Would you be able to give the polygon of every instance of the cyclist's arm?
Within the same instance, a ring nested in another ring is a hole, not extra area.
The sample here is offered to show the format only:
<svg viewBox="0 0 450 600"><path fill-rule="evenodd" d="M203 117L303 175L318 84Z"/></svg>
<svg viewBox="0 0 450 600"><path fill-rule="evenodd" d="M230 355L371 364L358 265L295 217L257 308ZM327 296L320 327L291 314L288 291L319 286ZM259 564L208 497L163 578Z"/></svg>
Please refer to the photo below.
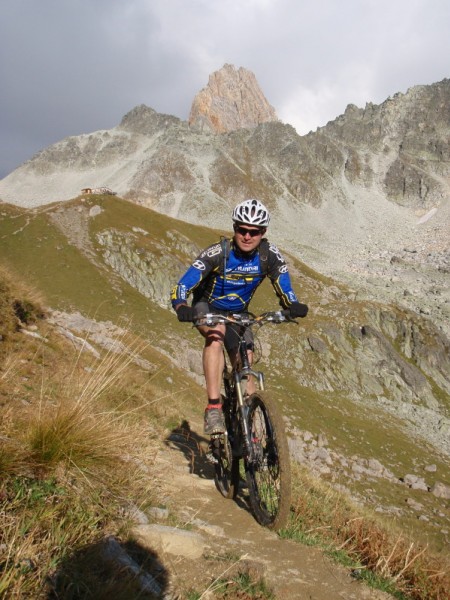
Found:
<svg viewBox="0 0 450 600"><path fill-rule="evenodd" d="M299 301L293 289L287 265L276 245L270 244L269 251L268 275L271 281L273 287L278 297L283 308L287 309L295 302L299 302Z"/></svg>
<svg viewBox="0 0 450 600"><path fill-rule="evenodd" d="M172 291L171 298L172 307L176 310L181 304L187 304L188 297L191 293L211 272L215 268L216 258L219 254L215 254L215 250L220 244L211 246L203 251L190 266L174 287Z"/></svg>

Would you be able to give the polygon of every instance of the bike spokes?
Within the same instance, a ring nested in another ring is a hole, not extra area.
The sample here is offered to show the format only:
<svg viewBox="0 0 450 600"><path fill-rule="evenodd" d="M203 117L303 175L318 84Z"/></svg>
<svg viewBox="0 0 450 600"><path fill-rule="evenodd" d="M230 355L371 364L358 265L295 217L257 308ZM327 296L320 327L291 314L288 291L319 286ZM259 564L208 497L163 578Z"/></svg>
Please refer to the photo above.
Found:
<svg viewBox="0 0 450 600"><path fill-rule="evenodd" d="M235 496L237 491L237 486L236 469L239 469L237 462L233 457L230 442L227 434L211 435L210 450L210 460L214 463L215 473L215 481L218 489L224 497L231 498Z"/></svg>
<svg viewBox="0 0 450 600"><path fill-rule="evenodd" d="M246 472L251 504L256 517L261 524L278 529L285 524L289 510L290 498L290 480L289 459L283 424L276 413L274 405L269 407L269 399L258 392L252 396L248 419L251 447L251 453L246 462Z"/></svg>
<svg viewBox="0 0 450 600"><path fill-rule="evenodd" d="M252 475L256 483L261 507L270 515L276 515L279 505L281 490L281 484L279 476L278 457L276 444L273 438L273 432L267 416L261 406L257 406L252 414L251 431L251 436L253 452L252 461Z"/></svg>

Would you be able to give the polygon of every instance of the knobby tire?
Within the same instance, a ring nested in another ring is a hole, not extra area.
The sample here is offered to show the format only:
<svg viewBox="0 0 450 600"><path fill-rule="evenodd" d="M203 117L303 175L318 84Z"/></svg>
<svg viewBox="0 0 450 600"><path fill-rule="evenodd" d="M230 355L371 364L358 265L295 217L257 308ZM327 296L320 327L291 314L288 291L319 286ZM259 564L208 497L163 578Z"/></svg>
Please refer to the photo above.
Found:
<svg viewBox="0 0 450 600"><path fill-rule="evenodd" d="M224 497L230 499L235 499L238 490L239 478L239 462L237 458L233 457L231 446L227 435L222 435L213 439L212 443L213 447L213 455L216 460L215 465L215 483L217 488Z"/></svg>
<svg viewBox="0 0 450 600"><path fill-rule="evenodd" d="M262 525L274 530L279 530L285 526L289 516L291 492L291 484L289 450L283 422L277 407L271 398L261 391L251 395L248 401L249 408L247 417L253 450L254 460L244 459L247 483L251 508L257 521Z"/></svg>

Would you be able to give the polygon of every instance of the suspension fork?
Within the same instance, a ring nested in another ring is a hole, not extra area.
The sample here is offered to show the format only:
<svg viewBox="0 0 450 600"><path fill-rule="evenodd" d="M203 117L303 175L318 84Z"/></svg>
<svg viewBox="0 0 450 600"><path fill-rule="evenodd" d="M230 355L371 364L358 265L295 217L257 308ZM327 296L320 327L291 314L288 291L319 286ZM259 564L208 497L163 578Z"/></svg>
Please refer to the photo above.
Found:
<svg viewBox="0 0 450 600"><path fill-rule="evenodd" d="M237 412L239 413L243 443L244 456L251 462L253 461L253 446L251 442L251 433L249 429L247 417L248 413L248 407L244 398L242 381L252 376L258 381L260 390L264 390L264 378L262 372L257 372L252 370L249 360L244 336L245 332L245 327L241 327L239 334L240 338L237 355L236 362L232 370L232 374L234 386L234 391L236 398Z"/></svg>
<svg viewBox="0 0 450 600"><path fill-rule="evenodd" d="M243 395L241 381L242 383L242 377L240 372L234 371L235 394L236 394L237 409L239 413L240 419L243 442L243 454L251 460L252 456L252 446L250 442L250 433L247 420L248 408L245 403Z"/></svg>
<svg viewBox="0 0 450 600"><path fill-rule="evenodd" d="M240 362L240 368L235 368L233 372L237 406L240 416L241 426L243 438L244 454L251 463L253 460L253 447L251 441L251 432L250 432L247 418L248 412L248 407L244 398L243 391L242 380L250 376L254 376L259 382L260 388L264 389L263 373L252 371L249 361L245 342L242 334L238 351Z"/></svg>

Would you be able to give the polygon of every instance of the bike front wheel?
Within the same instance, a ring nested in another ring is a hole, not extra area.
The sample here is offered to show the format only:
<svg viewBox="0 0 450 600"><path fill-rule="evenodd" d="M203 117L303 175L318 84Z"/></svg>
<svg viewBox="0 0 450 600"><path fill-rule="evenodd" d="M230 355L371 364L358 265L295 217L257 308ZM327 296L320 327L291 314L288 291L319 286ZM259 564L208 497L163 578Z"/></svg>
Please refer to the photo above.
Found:
<svg viewBox="0 0 450 600"><path fill-rule="evenodd" d="M233 457L231 446L227 434L222 434L217 436L213 436L211 440L211 448L214 462L216 487L224 497L230 499L235 498L238 490L239 474L239 463L237 458Z"/></svg>
<svg viewBox="0 0 450 600"><path fill-rule="evenodd" d="M250 502L252 509L257 521L262 525L274 530L278 530L285 526L289 515L291 492L291 485L289 452L284 425L276 405L267 395L261 392L257 392L248 399L248 408L247 419L250 438L251 452L249 456L244 458L246 477Z"/></svg>

